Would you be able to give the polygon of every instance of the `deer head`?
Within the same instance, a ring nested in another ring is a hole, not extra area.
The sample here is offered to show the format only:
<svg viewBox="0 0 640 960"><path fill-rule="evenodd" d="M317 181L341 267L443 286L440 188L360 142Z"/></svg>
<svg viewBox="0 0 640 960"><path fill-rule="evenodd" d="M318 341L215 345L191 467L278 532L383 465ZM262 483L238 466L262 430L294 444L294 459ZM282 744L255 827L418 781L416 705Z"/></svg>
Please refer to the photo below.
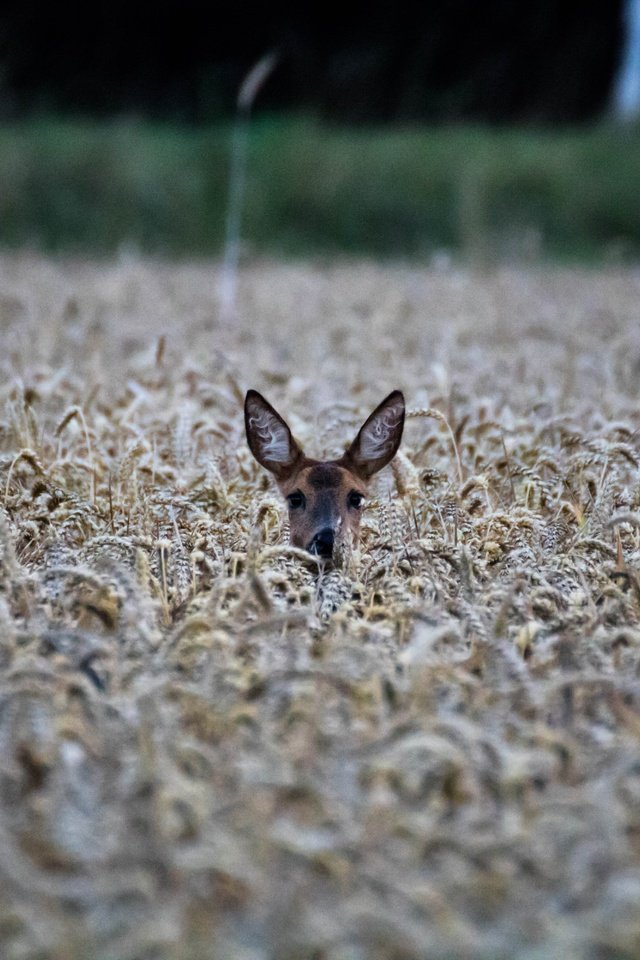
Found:
<svg viewBox="0 0 640 960"><path fill-rule="evenodd" d="M328 560L332 558L335 543L349 530L357 541L362 511L371 477L389 463L395 455L401 442L405 412L404 398L401 391L395 390L371 413L342 457L336 460L320 461L307 458L294 438L285 420L256 390L248 390L245 401L245 422L248 444L256 460L274 475L277 484L288 504L292 544Z"/></svg>

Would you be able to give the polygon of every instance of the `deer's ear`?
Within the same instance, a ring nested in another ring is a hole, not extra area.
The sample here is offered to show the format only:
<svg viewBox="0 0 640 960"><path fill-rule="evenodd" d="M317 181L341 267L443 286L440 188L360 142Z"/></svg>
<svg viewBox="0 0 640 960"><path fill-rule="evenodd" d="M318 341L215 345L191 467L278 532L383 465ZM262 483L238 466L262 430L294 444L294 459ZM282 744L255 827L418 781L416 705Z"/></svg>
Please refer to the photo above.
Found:
<svg viewBox="0 0 640 960"><path fill-rule="evenodd" d="M294 439L286 422L268 402L256 390L249 390L246 395L244 408L246 433L248 444L256 460L266 469L273 473L278 481L285 481L296 471L303 456L302 451Z"/></svg>
<svg viewBox="0 0 640 960"><path fill-rule="evenodd" d="M367 419L346 453L345 458L356 473L366 481L390 462L398 450L402 437L405 414L404 396L401 391L397 390L388 395Z"/></svg>

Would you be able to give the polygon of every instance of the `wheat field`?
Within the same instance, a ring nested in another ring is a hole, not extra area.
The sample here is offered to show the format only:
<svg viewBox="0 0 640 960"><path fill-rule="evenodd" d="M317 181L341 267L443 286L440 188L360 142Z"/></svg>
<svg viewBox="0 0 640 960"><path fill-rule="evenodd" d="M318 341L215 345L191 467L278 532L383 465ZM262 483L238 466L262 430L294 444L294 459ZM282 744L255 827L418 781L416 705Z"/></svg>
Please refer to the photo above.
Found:
<svg viewBox="0 0 640 960"><path fill-rule="evenodd" d="M640 956L640 271L636 270L422 268L364 263L253 263L240 274L237 320L222 323L215 263L175 264L124 258L115 263L56 262L25 254L0 257L0 668L0 955L7 960L536 960L629 960ZM247 387L258 388L282 411L309 455L337 456L375 405L393 388L403 388L409 409L401 452L380 477L364 514L362 541L345 547L338 567L329 571L288 546L285 510L269 478L250 456L244 437L242 402Z"/></svg>

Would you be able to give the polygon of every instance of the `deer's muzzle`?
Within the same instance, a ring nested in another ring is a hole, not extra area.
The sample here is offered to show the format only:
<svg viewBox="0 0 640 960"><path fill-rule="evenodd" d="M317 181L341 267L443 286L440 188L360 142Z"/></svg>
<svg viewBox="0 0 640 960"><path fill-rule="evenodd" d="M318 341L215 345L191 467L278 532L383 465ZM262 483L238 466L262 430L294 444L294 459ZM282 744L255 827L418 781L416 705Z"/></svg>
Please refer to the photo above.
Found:
<svg viewBox="0 0 640 960"><path fill-rule="evenodd" d="M333 529L328 527L319 531L312 539L307 547L308 551L317 555L325 559L329 559L332 557L335 538L335 533Z"/></svg>

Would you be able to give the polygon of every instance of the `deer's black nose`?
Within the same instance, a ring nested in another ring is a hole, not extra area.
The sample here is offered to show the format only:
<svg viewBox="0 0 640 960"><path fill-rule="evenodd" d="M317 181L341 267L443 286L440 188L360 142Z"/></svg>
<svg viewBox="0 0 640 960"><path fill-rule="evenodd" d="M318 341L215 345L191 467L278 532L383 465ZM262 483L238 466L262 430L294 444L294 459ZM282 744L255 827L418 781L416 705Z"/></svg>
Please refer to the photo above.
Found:
<svg viewBox="0 0 640 960"><path fill-rule="evenodd" d="M333 552L334 540L334 531L330 528L324 528L314 536L308 547L309 552L314 553L321 557L326 559L331 558Z"/></svg>

